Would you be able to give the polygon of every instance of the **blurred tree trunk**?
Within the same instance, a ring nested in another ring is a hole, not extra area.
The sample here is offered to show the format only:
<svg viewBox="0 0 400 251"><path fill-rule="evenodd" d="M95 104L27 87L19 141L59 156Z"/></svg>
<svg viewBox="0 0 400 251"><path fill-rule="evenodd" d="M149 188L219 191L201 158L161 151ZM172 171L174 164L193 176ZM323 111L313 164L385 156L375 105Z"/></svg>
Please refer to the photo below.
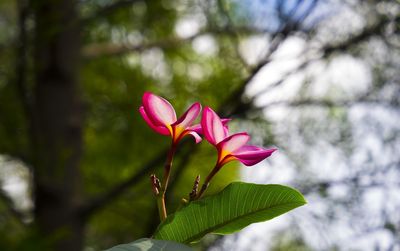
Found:
<svg viewBox="0 0 400 251"><path fill-rule="evenodd" d="M81 250L83 246L84 224L82 219L77 210L81 201L82 190L81 183L80 161L82 152L82 134L83 112L79 93L78 76L80 60L80 24L76 8L77 2L73 0L35 0L31 3L34 9L35 27L35 38L34 65L35 85L34 89L35 103L33 111L33 130L34 160L35 220L39 228L47 238L54 240L52 250Z"/></svg>

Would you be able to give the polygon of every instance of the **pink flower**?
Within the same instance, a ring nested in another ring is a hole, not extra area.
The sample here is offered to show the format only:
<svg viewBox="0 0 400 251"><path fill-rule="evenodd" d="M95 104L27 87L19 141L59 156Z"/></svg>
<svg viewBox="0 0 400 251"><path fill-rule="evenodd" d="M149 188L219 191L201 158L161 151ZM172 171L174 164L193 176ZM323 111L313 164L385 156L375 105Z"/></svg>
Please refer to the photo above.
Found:
<svg viewBox="0 0 400 251"><path fill-rule="evenodd" d="M188 110L178 119L177 119L175 111L171 104L163 98L153 94L149 92L145 92L142 99L142 105L139 109L139 111L146 122L154 131L162 135L171 136L174 144L178 142L185 136L191 134L195 139L196 143L198 143L202 140L198 133L197 133L195 129L190 129L193 122L197 117L201 110L201 105L197 102L190 106Z"/></svg>
<svg viewBox="0 0 400 251"><path fill-rule="evenodd" d="M207 140L209 142L217 148L218 154L217 167L220 167L233 160L238 160L246 166L253 166L271 155L277 149L266 149L259 147L250 145L246 145L250 138L250 137L247 133L243 132L235 134L229 136L229 132L222 122L218 115L210 108L206 107L203 111L201 122L201 125L204 136Z"/></svg>

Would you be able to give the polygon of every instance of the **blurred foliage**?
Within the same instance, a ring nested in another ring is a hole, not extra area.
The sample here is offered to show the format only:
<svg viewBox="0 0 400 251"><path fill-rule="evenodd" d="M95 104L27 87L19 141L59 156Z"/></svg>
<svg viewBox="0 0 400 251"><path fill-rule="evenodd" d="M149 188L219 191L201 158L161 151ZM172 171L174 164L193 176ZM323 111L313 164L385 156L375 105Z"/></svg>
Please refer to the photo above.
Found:
<svg viewBox="0 0 400 251"><path fill-rule="evenodd" d="M144 122L138 112L143 91L151 91L170 100L179 115L193 102L198 101L217 110L242 81L243 73L238 60L229 55L234 54L234 49L226 38L221 38L218 42L219 50L215 56L203 56L194 51L190 43L182 46L175 46L162 50L155 48L138 52L133 52L118 56L101 56L97 58L84 60L81 69L81 93L85 102L84 155L81 169L84 175L85 197L89 198L102 193L131 176L169 144L169 138L154 133ZM12 44L17 38L15 23L17 19L15 1L7 0L0 3L0 61L0 101L0 153L5 154L28 161L29 136L25 115L18 88L15 83L15 51ZM154 227L154 218L158 218L155 210L156 204L151 192L150 185L147 177L143 177L142 181L90 218L90 222L87 226L86 245L96 250L143 237L148 237ZM174 28L180 13L177 9L164 7L167 1L138 2L125 8L120 8L109 15L96 17L84 27L83 39L84 44L110 42L123 43L133 39L131 34L137 34L142 42L156 41L174 36ZM206 176L213 165L216 158L215 149L203 143L198 146L183 171L179 176L174 190L167 193L171 198L169 207L172 212L182 197L187 197L196 175ZM0 247L8 251L7 245L23 241L31 228L16 223L12 216L8 215L6 208L2 206L0 215L2 220L0 227L1 238ZM217 191L231 181L238 179L238 164L233 163L226 166L216 178L211 187L209 193ZM83 15L92 16L97 10L113 2L83 1L79 7ZM159 74L161 63L167 68ZM175 165L180 165L180 156L175 159ZM161 165L156 173L162 177ZM152 65L146 65L146 54ZM27 76L30 87L32 76ZM198 72L195 78L191 77L194 71ZM29 34L29 41L34 38ZM30 64L35 65L34 58Z"/></svg>

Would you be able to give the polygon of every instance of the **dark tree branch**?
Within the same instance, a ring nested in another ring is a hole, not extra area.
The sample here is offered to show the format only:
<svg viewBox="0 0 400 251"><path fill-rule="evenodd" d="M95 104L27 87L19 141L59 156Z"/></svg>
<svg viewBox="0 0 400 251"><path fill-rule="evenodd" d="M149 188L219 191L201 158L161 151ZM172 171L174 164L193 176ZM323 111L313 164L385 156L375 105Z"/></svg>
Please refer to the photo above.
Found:
<svg viewBox="0 0 400 251"><path fill-rule="evenodd" d="M93 59L104 56L117 56L132 52L141 52L148 49L153 48L163 48L161 49L175 48L181 46L186 43L193 41L197 37L207 34L223 35L230 36L234 36L238 30L240 32L243 34L259 34L265 32L256 28L248 27L237 27L234 29L230 28L222 29L206 29L186 38L172 37L166 38L162 40L142 43L143 44L134 45L126 43L127 44L105 43L95 43L87 45L82 49L82 54L84 58L88 60Z"/></svg>
<svg viewBox="0 0 400 251"><path fill-rule="evenodd" d="M175 37L167 38L163 40L159 41L145 43L137 45L125 44L104 43L100 44L90 44L83 48L82 54L85 59L92 59L97 57L106 56L116 56L131 52L141 52L148 49L158 47L156 48L161 48L165 49L170 48L174 48L180 46L184 43L190 42L197 37L205 34L205 32L201 32L187 38L179 38Z"/></svg>
<svg viewBox="0 0 400 251"><path fill-rule="evenodd" d="M32 132L34 124L33 106L32 102L31 92L28 87L27 78L28 72L27 68L28 40L28 34L26 22L29 14L28 9L28 5L27 1L23 0L17 0L18 24L18 38L16 42L15 82L16 90L20 100L25 117L28 122L28 133L31 138L33 137L33 132ZM15 153L12 155L18 155L20 159L24 160L26 164L31 162L31 156L27 153L26 153L21 149L19 153ZM33 148L31 145L31 151Z"/></svg>
<svg viewBox="0 0 400 251"><path fill-rule="evenodd" d="M16 46L16 50L17 54L16 59L15 73L16 77L16 84L18 91L24 110L26 114L30 114L30 107L26 83L27 46L27 38L26 21L28 13L27 7L25 1L20 0L16 3L18 3L18 38Z"/></svg>
<svg viewBox="0 0 400 251"><path fill-rule="evenodd" d="M277 1L276 8L278 16L280 23L280 28L278 29L282 34L286 34L291 32L295 30L302 30L302 26L305 19L315 10L318 5L319 0L314 0L308 3L304 1L296 1L290 10L286 11L284 7L287 3L284 1ZM308 5L305 7L303 6ZM301 14L300 11L298 11L301 10Z"/></svg>
<svg viewBox="0 0 400 251"><path fill-rule="evenodd" d="M88 217L96 211L102 208L108 204L111 201L117 198L124 192L142 180L143 177L149 176L150 172L154 170L158 166L162 165L163 162L168 151L168 149L165 149L156 155L156 157L147 162L138 172L134 174L129 178L113 187L107 192L96 197L90 200L79 209L79 213L84 217Z"/></svg>
<svg viewBox="0 0 400 251"><path fill-rule="evenodd" d="M261 107L255 109L255 110L260 109L269 108L275 106L286 106L295 107L314 106L325 107L329 108L338 107L349 107L355 105L362 104L385 105L385 106L400 107L399 100L393 99L395 100L389 100L381 99L370 97L369 93L364 94L359 97L352 99L333 100L325 99L315 99L309 98L297 100L285 100L277 101L266 104Z"/></svg>
<svg viewBox="0 0 400 251"><path fill-rule="evenodd" d="M250 110L252 101L248 100L246 101L242 100L244 91L246 87L254 78L261 70L264 66L271 62L271 57L274 52L279 48L283 41L293 33L299 29L301 22L311 14L317 5L317 0L314 0L306 10L300 19L294 22L290 21L289 17L284 17L281 4L283 4L283 1L278 1L277 5L278 12L283 20L284 22L281 28L276 33L272 34L271 44L267 53L263 60L262 60L255 66L250 70L250 74L230 97L225 103L225 107L229 109L229 110L222 109L222 114L235 114L242 113L246 110ZM301 5L302 1L297 1L296 6ZM291 11L295 11L297 7L293 7Z"/></svg>
<svg viewBox="0 0 400 251"><path fill-rule="evenodd" d="M306 10L304 10L302 14L296 21L297 23L302 24L306 18L310 16L310 15L316 8L318 6L319 0L314 0L307 6Z"/></svg>
<svg viewBox="0 0 400 251"><path fill-rule="evenodd" d="M334 44L324 46L323 50L322 51L323 55L327 57L336 52L341 52L346 51L352 47L355 46L359 45L359 43L365 41L370 38L374 36L381 36L386 25L389 24L390 20L386 17L380 17L380 19L374 24L365 28L359 33L350 37L350 38L344 41Z"/></svg>
<svg viewBox="0 0 400 251"><path fill-rule="evenodd" d="M400 182L396 181L393 183L389 183L385 181L378 181L373 178L381 174L387 174L389 171L400 168L400 161L396 160L391 162L384 165L376 166L370 169L363 168L349 176L342 179L334 180L310 181L304 182L304 180L294 184L295 187L299 188L299 190L306 194L319 191L323 188L325 190L335 185L351 184L354 187L372 187L392 185L400 186ZM368 182L363 181L363 177L371 177L371 179L368 179Z"/></svg>
<svg viewBox="0 0 400 251"><path fill-rule="evenodd" d="M243 114L247 111L254 109L251 105L257 97L270 91L281 85L286 79L294 74L307 67L311 63L317 60L329 57L331 55L334 53L347 51L350 47L355 46L364 41L369 39L373 36L382 35L383 28L391 21L387 18L383 16L376 24L366 28L361 32L353 36L346 40L336 44L327 45L320 50L322 54L318 57L310 60L306 60L293 70L284 75L281 79L272 84L267 86L253 97L246 102L241 103L242 106L237 108L237 114ZM351 100L341 101L315 100L302 100L300 101L278 101L267 105L270 106L270 105L305 106L332 106L347 106L351 105ZM386 101L380 100L388 104L399 106L398 101L394 100L389 101L385 100ZM369 100L368 103L375 102L379 103L379 100ZM363 100L358 100L357 104L362 101ZM365 99L364 102L368 102Z"/></svg>
<svg viewBox="0 0 400 251"><path fill-rule="evenodd" d="M271 62L271 56L279 47L281 43L286 37L286 35L280 35L282 36L277 35L273 40L269 49L269 51L265 57L255 66L250 70L250 74L248 76L239 86L229 97L224 103L219 112L225 116L232 114L236 114L237 109L244 104L242 97L246 87L254 78L260 71L264 66Z"/></svg>
<svg viewBox="0 0 400 251"><path fill-rule="evenodd" d="M286 73L282 78L271 84L267 86L259 92L253 97L251 98L250 102L254 102L257 97L261 96L261 95L271 91L280 86L286 80L290 77L302 70L306 68L309 64L315 61L320 58L316 58L318 59L310 59L305 61L296 67L296 69L294 69Z"/></svg>

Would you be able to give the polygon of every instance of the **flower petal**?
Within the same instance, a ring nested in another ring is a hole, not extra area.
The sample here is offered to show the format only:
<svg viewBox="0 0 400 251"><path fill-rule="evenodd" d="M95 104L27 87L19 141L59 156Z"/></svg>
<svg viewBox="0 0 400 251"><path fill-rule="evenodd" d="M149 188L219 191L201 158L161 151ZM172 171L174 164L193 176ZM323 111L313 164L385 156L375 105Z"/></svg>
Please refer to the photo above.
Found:
<svg viewBox="0 0 400 251"><path fill-rule="evenodd" d="M189 134L194 137L196 144L200 143L202 140L202 139L199 134L198 134L194 131L188 131L188 135Z"/></svg>
<svg viewBox="0 0 400 251"><path fill-rule="evenodd" d="M197 117L201 110L201 106L200 103L196 102L175 122L171 125L174 126L178 126L184 129L185 129L190 126Z"/></svg>
<svg viewBox="0 0 400 251"><path fill-rule="evenodd" d="M218 148L222 151L226 152L228 154L232 153L244 146L248 141L249 141L250 137L246 132L244 132L240 133L234 134L226 138L218 144Z"/></svg>
<svg viewBox="0 0 400 251"><path fill-rule="evenodd" d="M228 122L229 122L233 119L227 118L222 118L221 121L224 127L228 128L228 124L227 126Z"/></svg>
<svg viewBox="0 0 400 251"><path fill-rule="evenodd" d="M227 133L225 129L224 131L224 127L220 118L211 108L207 107L203 110L203 113L201 121L202 130L206 139L212 144L215 145L222 141L227 135Z"/></svg>
<svg viewBox="0 0 400 251"><path fill-rule="evenodd" d="M250 145L246 145L235 151L235 152L231 154L236 158L242 163L247 166L251 166L256 164L268 157L275 151L278 149L266 149L255 146Z"/></svg>
<svg viewBox="0 0 400 251"><path fill-rule="evenodd" d="M151 121L146 113L146 112L143 106L142 105L139 109L139 111L146 123L155 131L160 134L165 135L170 135L170 133L169 129L164 126L158 126L154 125L152 121Z"/></svg>
<svg viewBox="0 0 400 251"><path fill-rule="evenodd" d="M201 124L198 124L194 125L188 128L190 130L195 132L199 134L203 134L203 133L202 129Z"/></svg>
<svg viewBox="0 0 400 251"><path fill-rule="evenodd" d="M143 106L149 119L153 122L153 124L157 126L170 125L176 121L176 114L174 109L168 101L163 98L153 94L149 92L145 92L142 99Z"/></svg>
<svg viewBox="0 0 400 251"><path fill-rule="evenodd" d="M188 128L189 129L196 132L197 133L201 135L203 134L203 133L202 129L201 124L197 124L195 125L194 125ZM224 118L222 119L221 120L221 121L223 125L225 130L227 131L228 129L228 125L227 125L229 121L230 121L232 120L228 118ZM226 133L227 135L229 134L227 133Z"/></svg>

